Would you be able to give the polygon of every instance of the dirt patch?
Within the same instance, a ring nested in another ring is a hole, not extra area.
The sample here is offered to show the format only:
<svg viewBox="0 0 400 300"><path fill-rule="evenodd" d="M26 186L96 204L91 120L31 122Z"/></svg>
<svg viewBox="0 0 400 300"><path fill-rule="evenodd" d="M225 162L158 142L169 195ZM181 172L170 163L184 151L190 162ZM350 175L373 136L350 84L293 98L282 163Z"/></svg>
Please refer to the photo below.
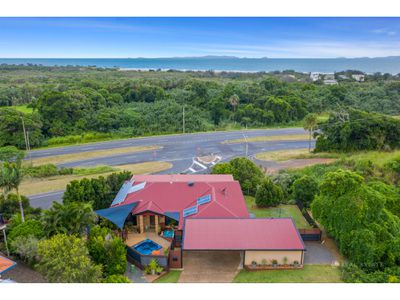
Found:
<svg viewBox="0 0 400 300"><path fill-rule="evenodd" d="M178 282L195 283L204 282L202 283L232 282L233 278L236 276L240 262L240 251L184 251L183 256L183 265L184 269Z"/></svg>
<svg viewBox="0 0 400 300"><path fill-rule="evenodd" d="M19 283L45 283L47 282L45 278L38 272L32 269L32 268L25 264L19 261L17 261L17 265L9 271L5 273L2 277L4 279L10 279Z"/></svg>
<svg viewBox="0 0 400 300"><path fill-rule="evenodd" d="M300 169L305 167L314 165L319 164L328 164L333 162L337 159L329 158L313 158L309 159L296 159L279 162L277 162L274 166L267 168L266 172L269 173L275 173L283 169Z"/></svg>

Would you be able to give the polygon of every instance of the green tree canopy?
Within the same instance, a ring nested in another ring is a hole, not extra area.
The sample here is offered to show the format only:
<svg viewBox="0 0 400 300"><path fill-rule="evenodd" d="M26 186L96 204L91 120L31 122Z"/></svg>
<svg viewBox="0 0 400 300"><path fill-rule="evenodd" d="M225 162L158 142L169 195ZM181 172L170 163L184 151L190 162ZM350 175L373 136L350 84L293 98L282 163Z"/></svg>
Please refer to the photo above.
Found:
<svg viewBox="0 0 400 300"><path fill-rule="evenodd" d="M261 182L262 183L258 186L257 191L255 197L255 202L258 207L265 207L276 206L280 204L283 200L283 192L281 187L277 185L275 185L269 177L265 177Z"/></svg>
<svg viewBox="0 0 400 300"><path fill-rule="evenodd" d="M47 240L39 241L38 250L39 262L37 266L38 270L51 282L60 283L97 283L101 281L102 273L101 266L94 264L91 260L84 240L73 235L58 234Z"/></svg>
<svg viewBox="0 0 400 300"><path fill-rule="evenodd" d="M95 263L103 266L103 271L105 276L116 275L122 275L125 273L127 264L126 253L126 248L124 242L120 238L113 235L110 229L98 226L96 226L91 229L88 241L87 243L90 256Z"/></svg>

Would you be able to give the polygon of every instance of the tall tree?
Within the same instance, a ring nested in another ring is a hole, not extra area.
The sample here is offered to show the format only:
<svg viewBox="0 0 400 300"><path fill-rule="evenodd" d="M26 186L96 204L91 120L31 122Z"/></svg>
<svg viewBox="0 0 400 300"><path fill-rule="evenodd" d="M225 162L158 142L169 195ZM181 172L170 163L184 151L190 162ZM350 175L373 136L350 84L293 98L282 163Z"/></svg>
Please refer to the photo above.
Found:
<svg viewBox="0 0 400 300"><path fill-rule="evenodd" d="M21 196L19 192L19 186L23 178L23 173L20 160L12 163L8 162L3 163L0 170L0 189L1 187L6 195L9 192L14 189L16 193L19 203L22 222L25 222L24 213Z"/></svg>
<svg viewBox="0 0 400 300"><path fill-rule="evenodd" d="M304 129L309 131L309 152L311 152L311 142L312 134L315 130L317 126L318 122L318 119L316 114L315 113L311 113L307 115L306 116L304 119L304 126L303 124Z"/></svg>

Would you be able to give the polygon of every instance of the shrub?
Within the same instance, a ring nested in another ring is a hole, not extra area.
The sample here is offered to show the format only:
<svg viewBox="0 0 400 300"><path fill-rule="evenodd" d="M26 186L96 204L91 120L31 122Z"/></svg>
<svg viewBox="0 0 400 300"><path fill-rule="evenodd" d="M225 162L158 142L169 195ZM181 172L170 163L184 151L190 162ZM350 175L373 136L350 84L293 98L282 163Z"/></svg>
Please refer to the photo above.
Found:
<svg viewBox="0 0 400 300"><path fill-rule="evenodd" d="M23 261L32 265L37 261L37 254L38 242L39 242L38 238L32 235L27 235L29 236L19 236L15 238L15 239L11 241L10 245L13 252L23 259Z"/></svg>
<svg viewBox="0 0 400 300"><path fill-rule="evenodd" d="M17 195L13 194L7 194L5 197L2 193L0 196L0 211L3 215L5 219L9 219L15 214L20 212L19 203L19 201ZM21 196L22 204L24 211L26 215L32 214L35 215L39 214L41 210L40 208L32 208L30 205L29 200L26 196Z"/></svg>
<svg viewBox="0 0 400 300"><path fill-rule="evenodd" d="M72 174L74 169L70 168L64 168L58 169L56 165L52 164L46 164L42 165L25 167L24 168L24 173L32 177L40 178L53 176L62 175Z"/></svg>
<svg viewBox="0 0 400 300"><path fill-rule="evenodd" d="M93 211L92 207L90 203L81 203L79 202L62 205L56 202L53 202L53 206L48 210L45 210L41 218L44 226L45 233L49 236L59 233L74 234L82 234L92 225L93 225L96 219L96 216Z"/></svg>
<svg viewBox="0 0 400 300"><path fill-rule="evenodd" d="M264 207L275 206L281 203L283 199L283 193L281 187L276 185L272 182L270 178L266 177L262 181L257 190L255 198L255 202L258 207Z"/></svg>
<svg viewBox="0 0 400 300"><path fill-rule="evenodd" d="M103 265L103 271L106 276L115 275L121 275L125 273L127 264L125 243L118 237L114 236L108 228L98 226L94 226L91 230L87 244L88 246L89 253L95 263Z"/></svg>
<svg viewBox="0 0 400 300"><path fill-rule="evenodd" d="M100 282L102 275L101 266L94 264L90 259L84 240L75 236L71 235L58 234L47 240L40 241L38 247L39 262L37 266L38 270L51 282L64 283L93 283Z"/></svg>
<svg viewBox="0 0 400 300"><path fill-rule="evenodd" d="M97 178L90 179L84 178L81 180L73 180L68 184L63 197L63 203L68 204L74 202L91 202L94 210L106 208L110 206L114 198L125 181L130 179L132 175L130 172L120 172L111 174L105 178L101 176Z"/></svg>
<svg viewBox="0 0 400 300"><path fill-rule="evenodd" d="M126 276L120 275L116 275L114 274L109 276L103 280L103 283L132 283Z"/></svg>
<svg viewBox="0 0 400 300"><path fill-rule="evenodd" d="M304 206L309 207L314 197L318 192L318 183L311 177L306 175L294 181L292 189L293 189L293 195L295 199L304 205Z"/></svg>
<svg viewBox="0 0 400 300"><path fill-rule="evenodd" d="M25 237L32 236L39 239L44 237L45 235L42 223L40 221L36 220L28 220L24 222L12 227L12 228L8 235L8 239L10 243L18 237Z"/></svg>

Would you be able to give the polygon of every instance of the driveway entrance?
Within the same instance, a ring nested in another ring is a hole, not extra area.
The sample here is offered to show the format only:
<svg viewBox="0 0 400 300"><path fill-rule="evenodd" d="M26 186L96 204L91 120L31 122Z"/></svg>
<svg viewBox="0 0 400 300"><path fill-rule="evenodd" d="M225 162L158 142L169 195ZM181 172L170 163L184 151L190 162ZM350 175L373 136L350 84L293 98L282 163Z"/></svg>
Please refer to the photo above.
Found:
<svg viewBox="0 0 400 300"><path fill-rule="evenodd" d="M204 282L232 282L233 279L238 271L238 268L240 264L240 251L183 251L183 266L184 270L181 275L179 282L189 282L193 283Z"/></svg>

